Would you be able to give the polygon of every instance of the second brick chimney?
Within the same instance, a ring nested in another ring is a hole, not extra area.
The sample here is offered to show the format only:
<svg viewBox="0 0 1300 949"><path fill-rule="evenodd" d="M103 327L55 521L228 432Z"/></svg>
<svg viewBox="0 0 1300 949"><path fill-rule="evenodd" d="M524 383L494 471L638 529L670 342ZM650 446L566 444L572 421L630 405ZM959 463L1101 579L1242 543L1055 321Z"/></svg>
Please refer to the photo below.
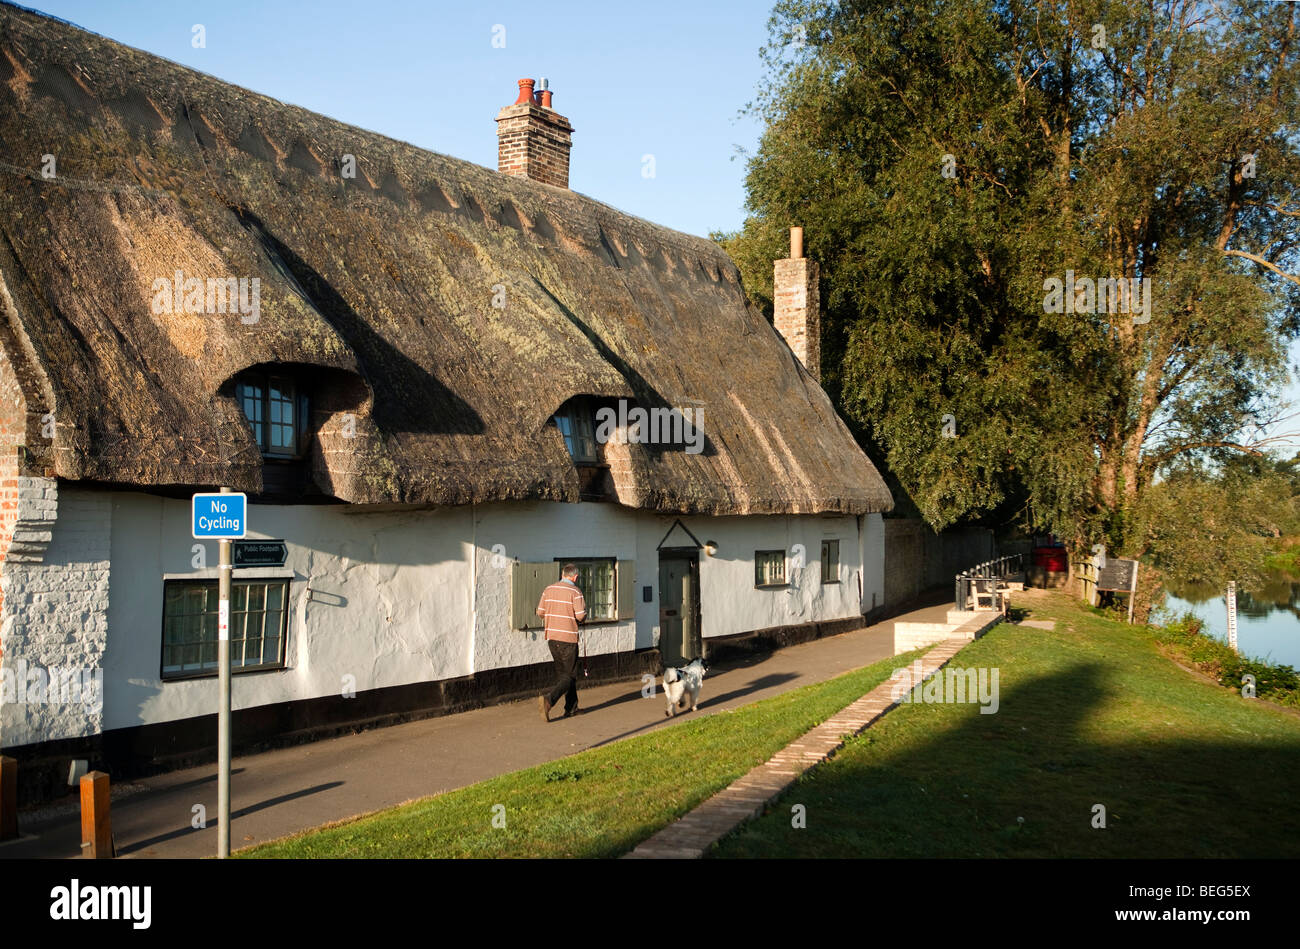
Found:
<svg viewBox="0 0 1300 949"><path fill-rule="evenodd" d="M546 79L542 79L542 88L534 94L534 79L519 79L519 96L513 104L502 109L497 116L499 147L498 172L521 177L568 189L570 148L573 129L567 118L555 112L551 107L552 95Z"/></svg>
<svg viewBox="0 0 1300 949"><path fill-rule="evenodd" d="M790 234L790 258L776 260L774 266L774 325L810 374L820 383L820 321L819 272L817 263L803 256L803 227L792 227Z"/></svg>

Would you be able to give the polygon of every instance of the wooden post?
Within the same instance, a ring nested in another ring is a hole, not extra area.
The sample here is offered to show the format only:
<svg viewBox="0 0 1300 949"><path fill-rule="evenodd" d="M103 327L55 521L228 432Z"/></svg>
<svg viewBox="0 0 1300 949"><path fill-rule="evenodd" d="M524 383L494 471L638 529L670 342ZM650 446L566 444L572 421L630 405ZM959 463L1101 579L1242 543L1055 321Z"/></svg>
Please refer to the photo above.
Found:
<svg viewBox="0 0 1300 949"><path fill-rule="evenodd" d="M17 838L17 759L0 755L0 842Z"/></svg>
<svg viewBox="0 0 1300 949"><path fill-rule="evenodd" d="M107 859L113 856L109 802L110 796L110 779L108 774L93 770L80 779L80 790L82 837L82 856L91 859Z"/></svg>
<svg viewBox="0 0 1300 949"><path fill-rule="evenodd" d="M1080 597L1091 606L1096 606L1098 600L1097 587L1097 565L1095 555L1086 560L1076 559L1071 561L1075 568L1079 585Z"/></svg>
<svg viewBox="0 0 1300 949"><path fill-rule="evenodd" d="M1105 554L1104 548L1100 551L1094 551L1093 555L1089 562L1090 590L1089 604L1094 607L1098 606L1100 601L1098 586L1099 586L1099 573L1101 565L1104 561Z"/></svg>
<svg viewBox="0 0 1300 949"><path fill-rule="evenodd" d="M1131 626L1133 621L1134 609L1134 604L1138 587L1138 572L1140 568L1140 564L1135 558L1134 562L1133 575L1128 607L1128 621Z"/></svg>

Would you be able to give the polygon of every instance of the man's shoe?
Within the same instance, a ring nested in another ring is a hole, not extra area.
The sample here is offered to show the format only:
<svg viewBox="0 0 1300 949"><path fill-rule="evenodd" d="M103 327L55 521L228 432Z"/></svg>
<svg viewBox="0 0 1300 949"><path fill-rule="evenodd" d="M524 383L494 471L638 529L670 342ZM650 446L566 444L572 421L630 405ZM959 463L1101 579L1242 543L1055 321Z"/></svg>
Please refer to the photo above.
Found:
<svg viewBox="0 0 1300 949"><path fill-rule="evenodd" d="M552 705L547 696L541 695L539 698L539 703L540 711L544 721L549 722L549 715Z"/></svg>
<svg viewBox="0 0 1300 949"><path fill-rule="evenodd" d="M581 713L582 709L576 707L571 710L566 710L563 714L562 718L567 718L575 716Z"/></svg>

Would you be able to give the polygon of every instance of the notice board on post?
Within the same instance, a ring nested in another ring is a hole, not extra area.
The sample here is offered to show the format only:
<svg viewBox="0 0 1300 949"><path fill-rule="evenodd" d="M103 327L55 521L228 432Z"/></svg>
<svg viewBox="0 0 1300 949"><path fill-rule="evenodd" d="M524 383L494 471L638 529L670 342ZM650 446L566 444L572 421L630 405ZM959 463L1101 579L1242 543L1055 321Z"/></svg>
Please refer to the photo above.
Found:
<svg viewBox="0 0 1300 949"><path fill-rule="evenodd" d="M1132 624L1138 569L1138 561L1132 560L1107 558L1105 564L1099 568L1096 587L1097 591L1108 591L1128 594L1128 622Z"/></svg>
<svg viewBox="0 0 1300 949"><path fill-rule="evenodd" d="M1138 562L1134 560L1107 558L1105 565L1099 568L1097 579L1097 590L1102 591L1122 592L1131 593L1136 590L1136 583Z"/></svg>

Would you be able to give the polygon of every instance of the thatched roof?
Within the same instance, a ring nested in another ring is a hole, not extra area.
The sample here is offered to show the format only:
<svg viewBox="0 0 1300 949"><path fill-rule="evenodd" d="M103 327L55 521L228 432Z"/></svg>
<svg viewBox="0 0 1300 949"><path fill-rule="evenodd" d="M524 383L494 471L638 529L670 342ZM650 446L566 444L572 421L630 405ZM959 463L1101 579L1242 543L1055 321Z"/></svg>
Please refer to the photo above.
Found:
<svg viewBox="0 0 1300 949"><path fill-rule="evenodd" d="M618 500L635 508L702 513L867 512L892 507L890 495L821 390L742 292L737 268L716 244L647 223L583 196L432 153L295 108L23 9L0 4L0 310L0 337L24 387L30 419L26 466L66 478L153 487L226 485L252 493L262 490L262 460L231 392L231 376L255 364L294 364L318 385L312 470L326 493L349 502L458 504L505 499L578 499L578 475L549 417L572 395L627 396L644 405L701 405L708 447L700 454L628 446L633 477ZM260 319L250 326L237 314L154 313L154 281L178 272L196 278L260 277ZM49 411L56 422L54 440L41 439L39 418ZM343 155L355 156L356 178L340 175ZM491 306L495 285L505 286L505 309ZM355 437L342 433L347 414L354 416ZM55 178L41 175L52 153Z"/></svg>

